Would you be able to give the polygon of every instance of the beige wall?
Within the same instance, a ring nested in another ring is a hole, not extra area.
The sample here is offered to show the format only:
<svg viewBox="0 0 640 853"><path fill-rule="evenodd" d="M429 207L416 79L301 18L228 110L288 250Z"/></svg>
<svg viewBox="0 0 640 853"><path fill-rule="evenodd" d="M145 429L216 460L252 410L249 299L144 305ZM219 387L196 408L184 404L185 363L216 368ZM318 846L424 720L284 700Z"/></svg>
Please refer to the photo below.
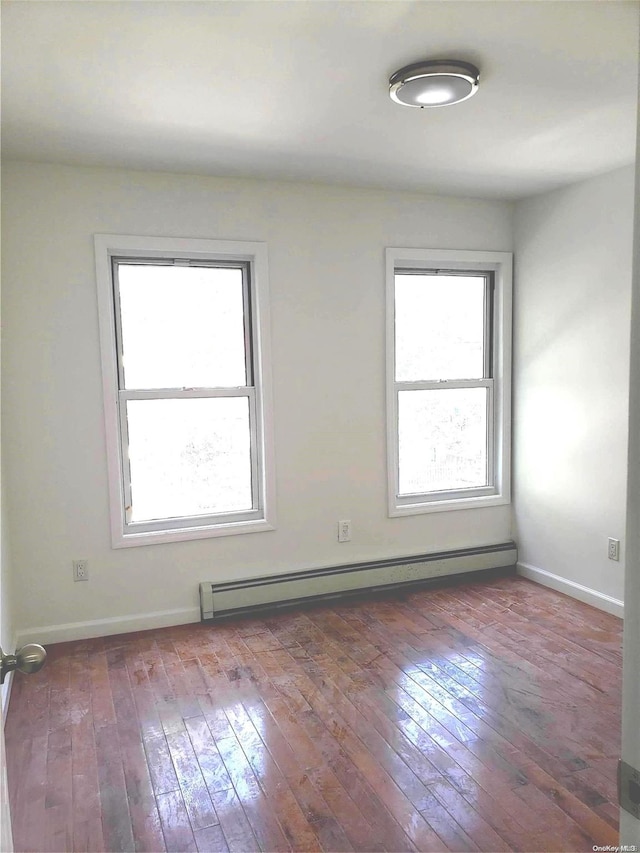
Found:
<svg viewBox="0 0 640 853"><path fill-rule="evenodd" d="M3 166L4 412L7 487L15 584L16 623L19 630L178 609L168 620L196 615L197 583L505 541L511 534L509 506L388 519L386 506L384 364L384 248L388 246L512 250L510 203L303 185L14 163ZM92 234L98 232L267 241L269 251L277 482L278 530L259 534L114 550L110 548L107 482ZM71 562L75 558L89 559L90 582L73 584ZM336 542L336 521L351 518L354 538L347 545ZM114 625L104 622L97 632L108 633Z"/></svg>

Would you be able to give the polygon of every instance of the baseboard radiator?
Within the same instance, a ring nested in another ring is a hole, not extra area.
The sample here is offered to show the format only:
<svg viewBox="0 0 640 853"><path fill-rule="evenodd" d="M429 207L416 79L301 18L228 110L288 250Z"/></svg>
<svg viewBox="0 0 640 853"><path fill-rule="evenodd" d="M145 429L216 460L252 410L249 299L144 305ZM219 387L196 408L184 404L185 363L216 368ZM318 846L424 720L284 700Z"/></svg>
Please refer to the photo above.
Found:
<svg viewBox="0 0 640 853"><path fill-rule="evenodd" d="M481 572L495 572L506 573L507 569L515 569L517 550L514 541L499 544L355 564L324 568L224 582L204 582L200 584L201 621L207 621L300 605L324 599L341 598L385 590L425 585L447 576Z"/></svg>

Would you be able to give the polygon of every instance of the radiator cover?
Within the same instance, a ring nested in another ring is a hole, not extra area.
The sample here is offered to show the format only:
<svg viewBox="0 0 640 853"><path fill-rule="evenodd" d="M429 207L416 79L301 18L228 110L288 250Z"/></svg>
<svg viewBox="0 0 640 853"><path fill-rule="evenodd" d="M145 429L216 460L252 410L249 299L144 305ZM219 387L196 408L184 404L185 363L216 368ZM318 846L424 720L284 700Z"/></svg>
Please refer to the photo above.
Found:
<svg viewBox="0 0 640 853"><path fill-rule="evenodd" d="M371 591L420 585L441 577L485 570L515 567L517 560L517 549L513 540L498 544L369 562L352 564L223 582L204 582L200 584L201 621L209 621L230 616L294 606L304 602L361 594Z"/></svg>

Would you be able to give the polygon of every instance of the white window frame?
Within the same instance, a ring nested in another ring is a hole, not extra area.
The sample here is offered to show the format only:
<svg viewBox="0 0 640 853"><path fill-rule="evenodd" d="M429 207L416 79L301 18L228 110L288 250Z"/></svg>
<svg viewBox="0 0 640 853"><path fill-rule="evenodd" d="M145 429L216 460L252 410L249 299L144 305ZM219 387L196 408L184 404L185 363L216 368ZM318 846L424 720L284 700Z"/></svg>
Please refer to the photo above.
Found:
<svg viewBox="0 0 640 853"><path fill-rule="evenodd" d="M387 248L386 253L386 358L388 513L390 517L503 505L510 504L511 412L512 282L513 255L507 252ZM410 271L468 273L476 272L493 274L493 286L491 364L491 377L469 382L462 380L434 382L397 382L395 376L395 274L403 270ZM399 495L398 436L398 393L402 390L437 388L447 387L489 387L488 448L489 486L475 489L425 493L418 495Z"/></svg>
<svg viewBox="0 0 640 853"><path fill-rule="evenodd" d="M101 234L94 235L103 385L112 547L117 548L275 530L275 489L270 361L270 337L267 248L264 243ZM247 352L251 352L252 363L247 365L247 386L237 388L134 390L124 390L118 348L120 321L114 259L136 262L155 261L159 263L197 263L241 266L250 315L246 320ZM245 513L231 513L132 523L127 518L130 490L126 453L127 431L125 408L127 400L135 399L224 397L243 396L248 398L250 410L253 508Z"/></svg>

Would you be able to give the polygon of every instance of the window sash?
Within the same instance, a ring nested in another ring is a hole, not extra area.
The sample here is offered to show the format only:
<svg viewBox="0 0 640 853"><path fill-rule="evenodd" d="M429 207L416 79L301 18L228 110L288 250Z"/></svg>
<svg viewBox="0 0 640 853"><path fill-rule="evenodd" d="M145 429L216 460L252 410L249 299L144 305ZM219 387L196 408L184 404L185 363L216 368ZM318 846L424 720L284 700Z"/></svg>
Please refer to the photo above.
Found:
<svg viewBox="0 0 640 853"><path fill-rule="evenodd" d="M495 386L493 378L483 380L450 380L396 383L394 399L395 405L395 468L394 475L396 503L400 506L435 501L461 499L468 497L490 496L496 494L495 475L495 404L494 400ZM400 477L399 462L399 411L398 396L401 391L460 389L465 388L487 388L487 410L486 415L487 429L486 436L487 484L483 486L476 486L464 489L449 489L429 492L407 493L400 493L399 488Z"/></svg>
<svg viewBox="0 0 640 853"><path fill-rule="evenodd" d="M419 267L394 267L393 300L393 380L396 385L402 384L397 379L396 355L397 351L396 340L395 293L395 277L399 275L410 275L451 277L455 276L484 278L483 319L483 366L484 378L492 378L495 374L494 331L495 297L495 275L492 271L468 269L454 269ZM435 382L440 382L446 380L429 380Z"/></svg>
<svg viewBox="0 0 640 853"><path fill-rule="evenodd" d="M228 261L212 259L201 259L158 257L150 258L146 257L117 255L111 257L111 262L114 304L118 385L119 390L125 390L125 381L123 351L123 338L119 278L119 264L134 265L157 266L198 267L218 269L238 269L242 271L243 315L245 366L246 386L254 386L255 369L254 360L253 318L251 294L251 263L243 261Z"/></svg>
<svg viewBox="0 0 640 853"><path fill-rule="evenodd" d="M251 306L251 262L210 259L197 260L188 258L146 257L117 255L111 258L114 306L114 319L118 385L117 402L122 483L122 526L125 534L178 530L259 520L265 515L262 503L263 486L259 453L261 438L258 433L257 390L254 384L255 368L253 356L254 350L254 333ZM243 294L243 319L246 385L230 387L194 388L125 389L122 323L118 272L120 264L156 266L180 266L237 269L242 270ZM247 397L249 407L249 417L252 509L240 512L225 512L192 516L175 516L149 521L131 522L129 518L132 502L132 486L128 452L129 442L127 418L127 402L133 400L216 398L214 397Z"/></svg>
<svg viewBox="0 0 640 853"><path fill-rule="evenodd" d="M258 460L259 438L257 428L256 389L243 387L236 388L206 389L176 389L119 391L118 396L118 411L121 443L120 452L122 461L123 525L125 533L146 532L194 527L204 527L223 522L229 523L256 520L263 517L261 469ZM128 519L132 502L132 488L128 450L129 444L126 402L130 400L222 398L225 397L248 397L249 413L252 509L240 512L228 512L190 516L176 516L150 521L133 522Z"/></svg>
<svg viewBox="0 0 640 853"><path fill-rule="evenodd" d="M398 507L497 495L498 491L496 478L495 384L494 380L496 355L494 338L495 286L494 273L486 270L476 270L472 268L454 269L419 267L396 267L393 271L393 356L392 360L393 380L393 411L394 425L393 476L395 503ZM484 332L483 337L483 355L484 379L468 379L464 378L443 380L401 381L396 380L396 331L395 308L395 277L399 275L419 275L481 277L485 279L483 307ZM399 448L399 411L398 396L401 391L476 388L487 388L487 425L486 438L487 482L485 486L414 493L400 493Z"/></svg>

